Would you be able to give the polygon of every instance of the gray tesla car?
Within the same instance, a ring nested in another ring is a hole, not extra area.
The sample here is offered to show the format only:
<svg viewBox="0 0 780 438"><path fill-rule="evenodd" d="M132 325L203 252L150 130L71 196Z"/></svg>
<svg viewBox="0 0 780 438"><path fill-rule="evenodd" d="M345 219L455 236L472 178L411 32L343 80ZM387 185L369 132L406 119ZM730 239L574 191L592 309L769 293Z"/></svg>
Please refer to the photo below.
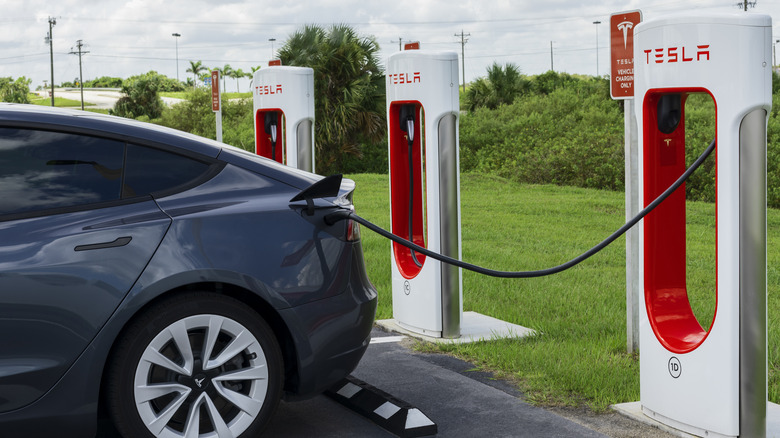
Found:
<svg viewBox="0 0 780 438"><path fill-rule="evenodd" d="M366 276L358 226L346 220L328 226L322 217L338 209L352 209L353 181L302 172L226 145L170 129L114 117L24 105L0 104L0 437L91 437L97 434L98 418L107 418L124 437L256 437L262 430L281 398L303 398L323 392L354 369L368 345L376 307L376 292Z"/></svg>

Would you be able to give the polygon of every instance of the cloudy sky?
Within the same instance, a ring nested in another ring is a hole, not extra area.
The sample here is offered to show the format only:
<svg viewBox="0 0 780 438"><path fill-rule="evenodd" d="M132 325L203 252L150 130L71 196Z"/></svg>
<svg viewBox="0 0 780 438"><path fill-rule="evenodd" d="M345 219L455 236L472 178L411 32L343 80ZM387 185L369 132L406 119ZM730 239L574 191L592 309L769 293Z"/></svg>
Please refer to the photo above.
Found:
<svg viewBox="0 0 780 438"><path fill-rule="evenodd" d="M673 13L704 11L737 12L736 0L604 0L600 1L562 0L397 0L383 1L361 0L306 0L278 2L251 0L0 0L0 76L25 76L33 80L32 89L50 77L49 48L45 41L50 17L57 20L53 29L55 82L72 81L79 76L78 56L68 53L76 49L77 40L84 41L83 74L85 80L106 76L126 77L154 70L172 77L177 77L176 48L178 43L178 77L183 80L190 61L201 61L208 67L230 65L250 72L252 66L264 66L292 32L306 24L348 23L364 36L373 36L381 47L380 58L383 62L398 49L399 41L420 41L423 49L461 51L461 32L466 33L465 56L465 76L468 82L485 74L486 68L494 62L516 64L525 74L537 74L550 70L552 45L552 67L557 71L594 75L607 73L609 17L614 12L640 9L645 19ZM780 39L780 1L758 0L752 11L773 16L775 39ZM227 82L227 91L248 91L249 80Z"/></svg>

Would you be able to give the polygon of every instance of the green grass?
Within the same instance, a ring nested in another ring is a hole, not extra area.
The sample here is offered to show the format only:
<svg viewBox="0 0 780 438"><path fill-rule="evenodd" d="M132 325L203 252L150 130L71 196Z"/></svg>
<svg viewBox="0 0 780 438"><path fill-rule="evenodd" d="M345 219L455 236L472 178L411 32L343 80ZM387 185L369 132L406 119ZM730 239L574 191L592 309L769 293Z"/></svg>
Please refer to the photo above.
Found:
<svg viewBox="0 0 780 438"><path fill-rule="evenodd" d="M504 340L462 345L427 345L421 348L455 354L516 382L530 400L545 405L587 405L595 411L602 411L611 404L639 400L639 357L626 353L625 268L625 238L621 237L603 251L570 270L552 276L533 279L499 279L463 271L464 308L537 330L542 335L522 340ZM554 266L575 257L603 239L624 223L624 193L556 186L516 184L501 178L478 174L463 174L461 179L462 247L464 261L500 270L528 270ZM704 327L709 327L714 311L714 204L691 202L688 206L688 271L692 308ZM780 263L780 211L768 210L768 220L770 401L780 402L780 332L777 317L780 308L778 267ZM390 287L390 245L384 238L363 229L363 244L369 276L379 292L378 319L392 318L392 295ZM388 230L389 224L388 176L363 174L348 176L356 181L355 205L358 214Z"/></svg>
<svg viewBox="0 0 780 438"><path fill-rule="evenodd" d="M227 93L222 93L223 97L226 99L239 99L239 98L243 99L252 98L252 92L229 92Z"/></svg>
<svg viewBox="0 0 780 438"><path fill-rule="evenodd" d="M181 92L160 92L157 94L161 97L165 97L182 99L186 99L187 95L187 91L183 91Z"/></svg>
<svg viewBox="0 0 780 438"><path fill-rule="evenodd" d="M222 94L223 98L227 99L248 98L252 98L252 92L240 92L242 93L235 92L223 93ZM188 93L186 90L181 92L161 92L158 94L162 97L166 97L182 99L186 99Z"/></svg>
<svg viewBox="0 0 780 438"><path fill-rule="evenodd" d="M55 94L55 107L81 107L81 100L75 100L58 97ZM51 106L51 97L41 97L37 95L30 95L30 103L37 105L46 106ZM85 107L90 106L95 106L92 103L84 102Z"/></svg>

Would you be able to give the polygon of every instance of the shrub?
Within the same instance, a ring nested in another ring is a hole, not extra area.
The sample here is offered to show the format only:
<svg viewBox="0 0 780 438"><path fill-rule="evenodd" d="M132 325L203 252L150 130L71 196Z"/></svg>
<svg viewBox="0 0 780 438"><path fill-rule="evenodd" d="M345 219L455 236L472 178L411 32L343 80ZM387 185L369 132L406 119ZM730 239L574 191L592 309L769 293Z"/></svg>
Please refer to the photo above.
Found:
<svg viewBox="0 0 780 438"><path fill-rule="evenodd" d="M461 170L494 173L518 182L547 183L614 190L624 190L624 122L622 103L610 99L608 91L608 82L601 78L588 78L548 72L531 78L532 92L518 98L510 105L499 106L494 111L483 107L462 115L460 125L460 144ZM685 105L686 161L689 166L708 146L715 133L715 104L706 95L690 95ZM779 75L773 74L774 103L769 118L767 136L767 199L769 207L780 208L780 103ZM715 160L713 155L686 181L686 196L691 200L715 202Z"/></svg>
<svg viewBox="0 0 780 438"><path fill-rule="evenodd" d="M120 116L130 118L137 118L145 116L152 120L161 116L163 108L163 103L158 94L160 90L160 81L156 76L147 74L133 77L125 80L122 87L122 91L125 95L117 101L114 108L110 113Z"/></svg>
<svg viewBox="0 0 780 438"><path fill-rule="evenodd" d="M30 94L29 86L32 81L23 76L18 78L15 80L11 77L0 77L0 101L4 102L21 103L30 103L29 98L29 92Z"/></svg>
<svg viewBox="0 0 780 438"><path fill-rule="evenodd" d="M121 88L123 84L123 79L116 77L103 76L89 81L85 81L84 86L91 88Z"/></svg>
<svg viewBox="0 0 780 438"><path fill-rule="evenodd" d="M212 110L210 89L200 88L188 91L184 101L164 110L160 118L152 121L156 123L216 140L216 116ZM223 138L224 142L249 151L254 151L254 125L252 117L253 108L251 99L227 100L223 98L222 107Z"/></svg>
<svg viewBox="0 0 780 438"><path fill-rule="evenodd" d="M549 183L618 190L623 188L623 143L621 103L601 98L599 92L579 96L578 89L561 87L553 90L548 94L533 94L516 99L513 104L501 106L494 110L483 108L462 116L460 126L461 171L477 171L493 173L516 181L532 183Z"/></svg>

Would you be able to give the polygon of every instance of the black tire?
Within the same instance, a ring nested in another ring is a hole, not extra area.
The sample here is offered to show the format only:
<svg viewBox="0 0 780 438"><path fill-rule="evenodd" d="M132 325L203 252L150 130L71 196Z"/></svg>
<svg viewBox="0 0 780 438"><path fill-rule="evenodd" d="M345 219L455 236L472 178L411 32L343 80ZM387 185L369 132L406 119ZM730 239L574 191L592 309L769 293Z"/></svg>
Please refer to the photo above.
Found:
<svg viewBox="0 0 780 438"><path fill-rule="evenodd" d="M118 341L107 375L106 399L113 422L119 432L126 438L199 436L216 432L218 437L226 427L234 437L256 437L264 429L279 402L283 384L283 363L278 343L272 331L259 315L238 300L210 292L198 292L175 296L156 304L131 324ZM198 434L187 435L187 427L197 428Z"/></svg>

